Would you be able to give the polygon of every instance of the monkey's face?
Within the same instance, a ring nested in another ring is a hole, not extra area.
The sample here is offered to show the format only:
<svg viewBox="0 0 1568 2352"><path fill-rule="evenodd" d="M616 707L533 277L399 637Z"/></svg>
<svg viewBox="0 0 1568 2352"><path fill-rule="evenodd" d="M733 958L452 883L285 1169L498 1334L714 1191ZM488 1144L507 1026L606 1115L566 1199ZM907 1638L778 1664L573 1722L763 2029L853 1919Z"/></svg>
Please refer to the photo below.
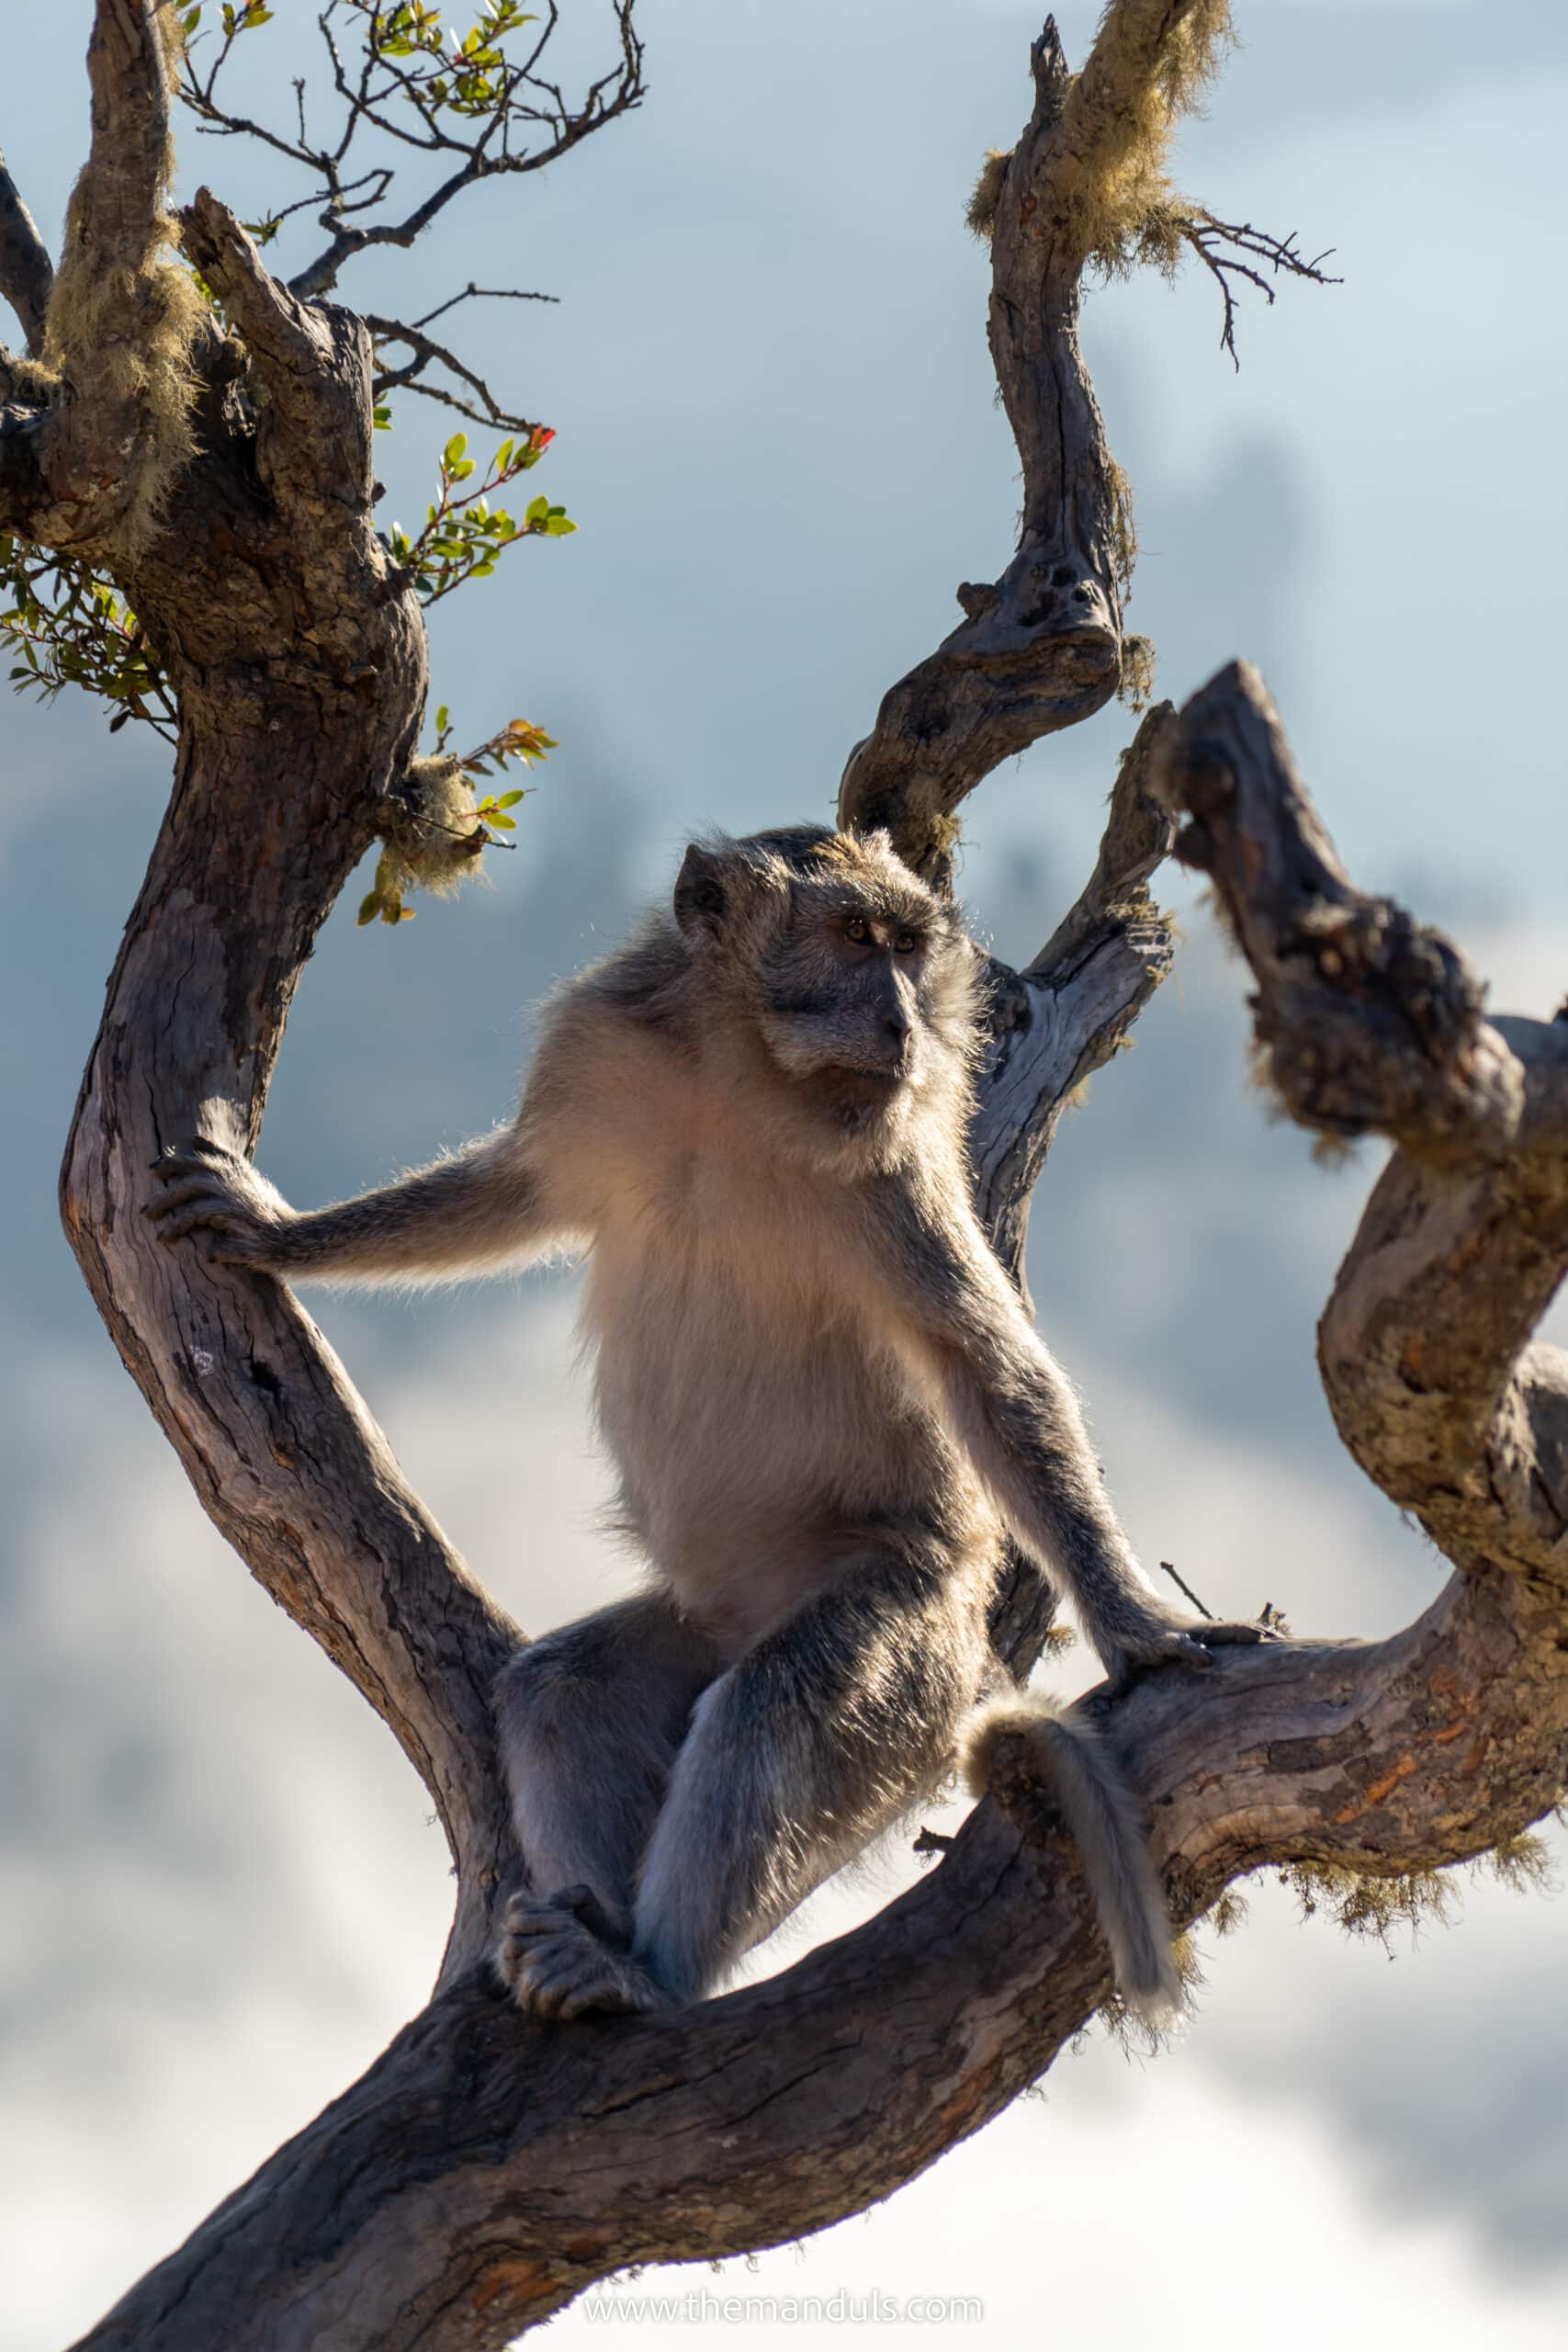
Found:
<svg viewBox="0 0 1568 2352"><path fill-rule="evenodd" d="M724 845L720 852L690 851L676 893L676 920L708 960L721 996L761 1046L797 1107L841 1135L873 1136L897 1126L916 1099L964 1080L974 1035L973 953L952 910L894 853L885 835L858 838L804 828Z"/></svg>
<svg viewBox="0 0 1568 2352"><path fill-rule="evenodd" d="M758 1025L772 1057L791 1077L816 1081L829 1107L871 1117L892 1105L903 1089L920 1087L930 1076L931 1046L920 989L932 944L923 908L889 909L853 889L810 882L795 884L785 923L763 963Z"/></svg>

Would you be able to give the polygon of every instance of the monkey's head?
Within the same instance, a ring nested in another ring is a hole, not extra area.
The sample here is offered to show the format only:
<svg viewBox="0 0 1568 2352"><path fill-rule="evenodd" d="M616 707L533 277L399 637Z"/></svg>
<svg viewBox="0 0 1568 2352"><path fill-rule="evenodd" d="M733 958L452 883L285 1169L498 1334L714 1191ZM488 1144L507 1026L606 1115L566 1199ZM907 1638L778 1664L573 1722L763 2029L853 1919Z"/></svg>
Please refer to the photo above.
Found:
<svg viewBox="0 0 1568 2352"><path fill-rule="evenodd" d="M873 1135L901 1125L922 1098L946 1105L955 1088L965 1091L976 1042L976 956L951 905L930 889L897 855L885 831L862 836L804 826L689 847L674 889L674 918L731 1018L753 1035L803 1108L840 1135Z"/></svg>

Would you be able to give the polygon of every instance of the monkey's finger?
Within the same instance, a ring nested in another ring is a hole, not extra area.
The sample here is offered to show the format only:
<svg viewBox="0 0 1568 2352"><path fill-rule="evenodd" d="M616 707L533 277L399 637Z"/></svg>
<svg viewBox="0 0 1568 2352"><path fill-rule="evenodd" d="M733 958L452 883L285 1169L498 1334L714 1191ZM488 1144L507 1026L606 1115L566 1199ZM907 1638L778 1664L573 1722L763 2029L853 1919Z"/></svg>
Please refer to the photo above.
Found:
<svg viewBox="0 0 1568 2352"><path fill-rule="evenodd" d="M509 1902L503 1917L503 1929L509 1939L527 1939L581 1934L581 1928L574 1915L554 1901L536 1897L513 1896Z"/></svg>
<svg viewBox="0 0 1568 2352"><path fill-rule="evenodd" d="M157 1227L157 1238L168 1246L199 1234L210 1238L212 1254L225 1262L243 1263L254 1260L259 1251L259 1239L241 1221L219 1209L196 1205L163 1219Z"/></svg>
<svg viewBox="0 0 1568 2352"><path fill-rule="evenodd" d="M645 2013L653 2004L637 1997L634 1989L618 1972L607 1970L589 1981L583 1981L568 1992L559 2004L558 2014L563 2022L589 2014L610 2014L622 2015Z"/></svg>
<svg viewBox="0 0 1568 2352"><path fill-rule="evenodd" d="M182 1148L168 1148L150 1164L150 1171L164 1181L176 1174L203 1173L209 1175L225 1163L238 1163L240 1155L201 1137L189 1139Z"/></svg>
<svg viewBox="0 0 1568 2352"><path fill-rule="evenodd" d="M1181 1633L1177 1635L1168 1654L1190 1666L1201 1668L1212 1668L1215 1662L1209 1654L1207 1644L1207 1626L1200 1633Z"/></svg>
<svg viewBox="0 0 1568 2352"><path fill-rule="evenodd" d="M529 1971L519 1974L516 1990L520 2004L525 2006L531 2013L543 2018L553 2019L558 2012L560 1989L548 1984L541 1984Z"/></svg>
<svg viewBox="0 0 1568 2352"><path fill-rule="evenodd" d="M172 1184L147 1204L144 1214L156 1220L178 1209L205 1203L219 1208L233 1207L232 1193L207 1176Z"/></svg>
<svg viewBox="0 0 1568 2352"><path fill-rule="evenodd" d="M150 1164L149 1171L162 1183L196 1178L211 1182L215 1172L211 1164L192 1155L170 1151L162 1155Z"/></svg>
<svg viewBox="0 0 1568 2352"><path fill-rule="evenodd" d="M532 1947L519 1968L516 1983L518 1995L536 2014L552 2018L563 2014L563 2006L574 1994L586 1989L585 1956L580 1947L557 1951L547 1947Z"/></svg>
<svg viewBox="0 0 1568 2352"><path fill-rule="evenodd" d="M158 1227L160 1238L169 1239L203 1227L219 1228L235 1222L233 1211L220 1201L191 1195L157 1204L146 1211L149 1220Z"/></svg>

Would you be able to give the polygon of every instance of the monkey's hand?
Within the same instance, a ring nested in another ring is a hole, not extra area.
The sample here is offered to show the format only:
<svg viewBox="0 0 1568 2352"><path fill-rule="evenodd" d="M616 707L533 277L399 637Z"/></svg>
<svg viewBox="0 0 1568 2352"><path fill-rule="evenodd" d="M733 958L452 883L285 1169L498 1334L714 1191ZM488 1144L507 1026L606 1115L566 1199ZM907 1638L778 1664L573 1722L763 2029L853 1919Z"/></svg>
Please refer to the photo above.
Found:
<svg viewBox="0 0 1568 2352"><path fill-rule="evenodd" d="M182 1151L169 1150L152 1165L152 1174L164 1189L144 1212L157 1224L160 1238L169 1245L199 1232L209 1236L209 1253L219 1261L281 1271L288 1261L282 1239L299 1216L246 1159L203 1138L197 1138Z"/></svg>
<svg viewBox="0 0 1568 2352"><path fill-rule="evenodd" d="M510 1897L502 1916L502 1933L493 1957L494 1973L520 2007L544 2018L566 2021L588 2013L645 2013L674 2007L673 2001L638 1964L606 1940L589 1922L604 1917L591 1889L573 1886L546 1900L520 1892Z"/></svg>

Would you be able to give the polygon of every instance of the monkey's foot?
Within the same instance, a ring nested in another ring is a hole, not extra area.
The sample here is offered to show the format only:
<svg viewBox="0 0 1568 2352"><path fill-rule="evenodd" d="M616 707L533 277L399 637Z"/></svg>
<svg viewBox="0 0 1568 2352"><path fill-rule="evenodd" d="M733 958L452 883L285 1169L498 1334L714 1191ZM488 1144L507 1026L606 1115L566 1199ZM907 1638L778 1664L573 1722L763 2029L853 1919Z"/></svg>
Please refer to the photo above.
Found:
<svg viewBox="0 0 1568 2352"><path fill-rule="evenodd" d="M546 1900L521 1892L510 1897L502 1916L502 1934L493 1959L494 1971L520 2007L542 2018L565 2021L591 2012L633 2014L669 2008L674 2003L636 1962L617 1951L579 1917L574 1905L598 1909L589 1889L573 1887Z"/></svg>
<svg viewBox="0 0 1568 2352"><path fill-rule="evenodd" d="M1189 1622L1171 1621L1150 1627L1146 1633L1122 1634L1120 1638L1099 1645L1111 1684L1119 1690L1140 1670L1170 1662L1201 1668L1213 1666L1211 1651L1221 1647L1276 1644L1283 1638L1270 1627L1255 1623L1199 1619Z"/></svg>

